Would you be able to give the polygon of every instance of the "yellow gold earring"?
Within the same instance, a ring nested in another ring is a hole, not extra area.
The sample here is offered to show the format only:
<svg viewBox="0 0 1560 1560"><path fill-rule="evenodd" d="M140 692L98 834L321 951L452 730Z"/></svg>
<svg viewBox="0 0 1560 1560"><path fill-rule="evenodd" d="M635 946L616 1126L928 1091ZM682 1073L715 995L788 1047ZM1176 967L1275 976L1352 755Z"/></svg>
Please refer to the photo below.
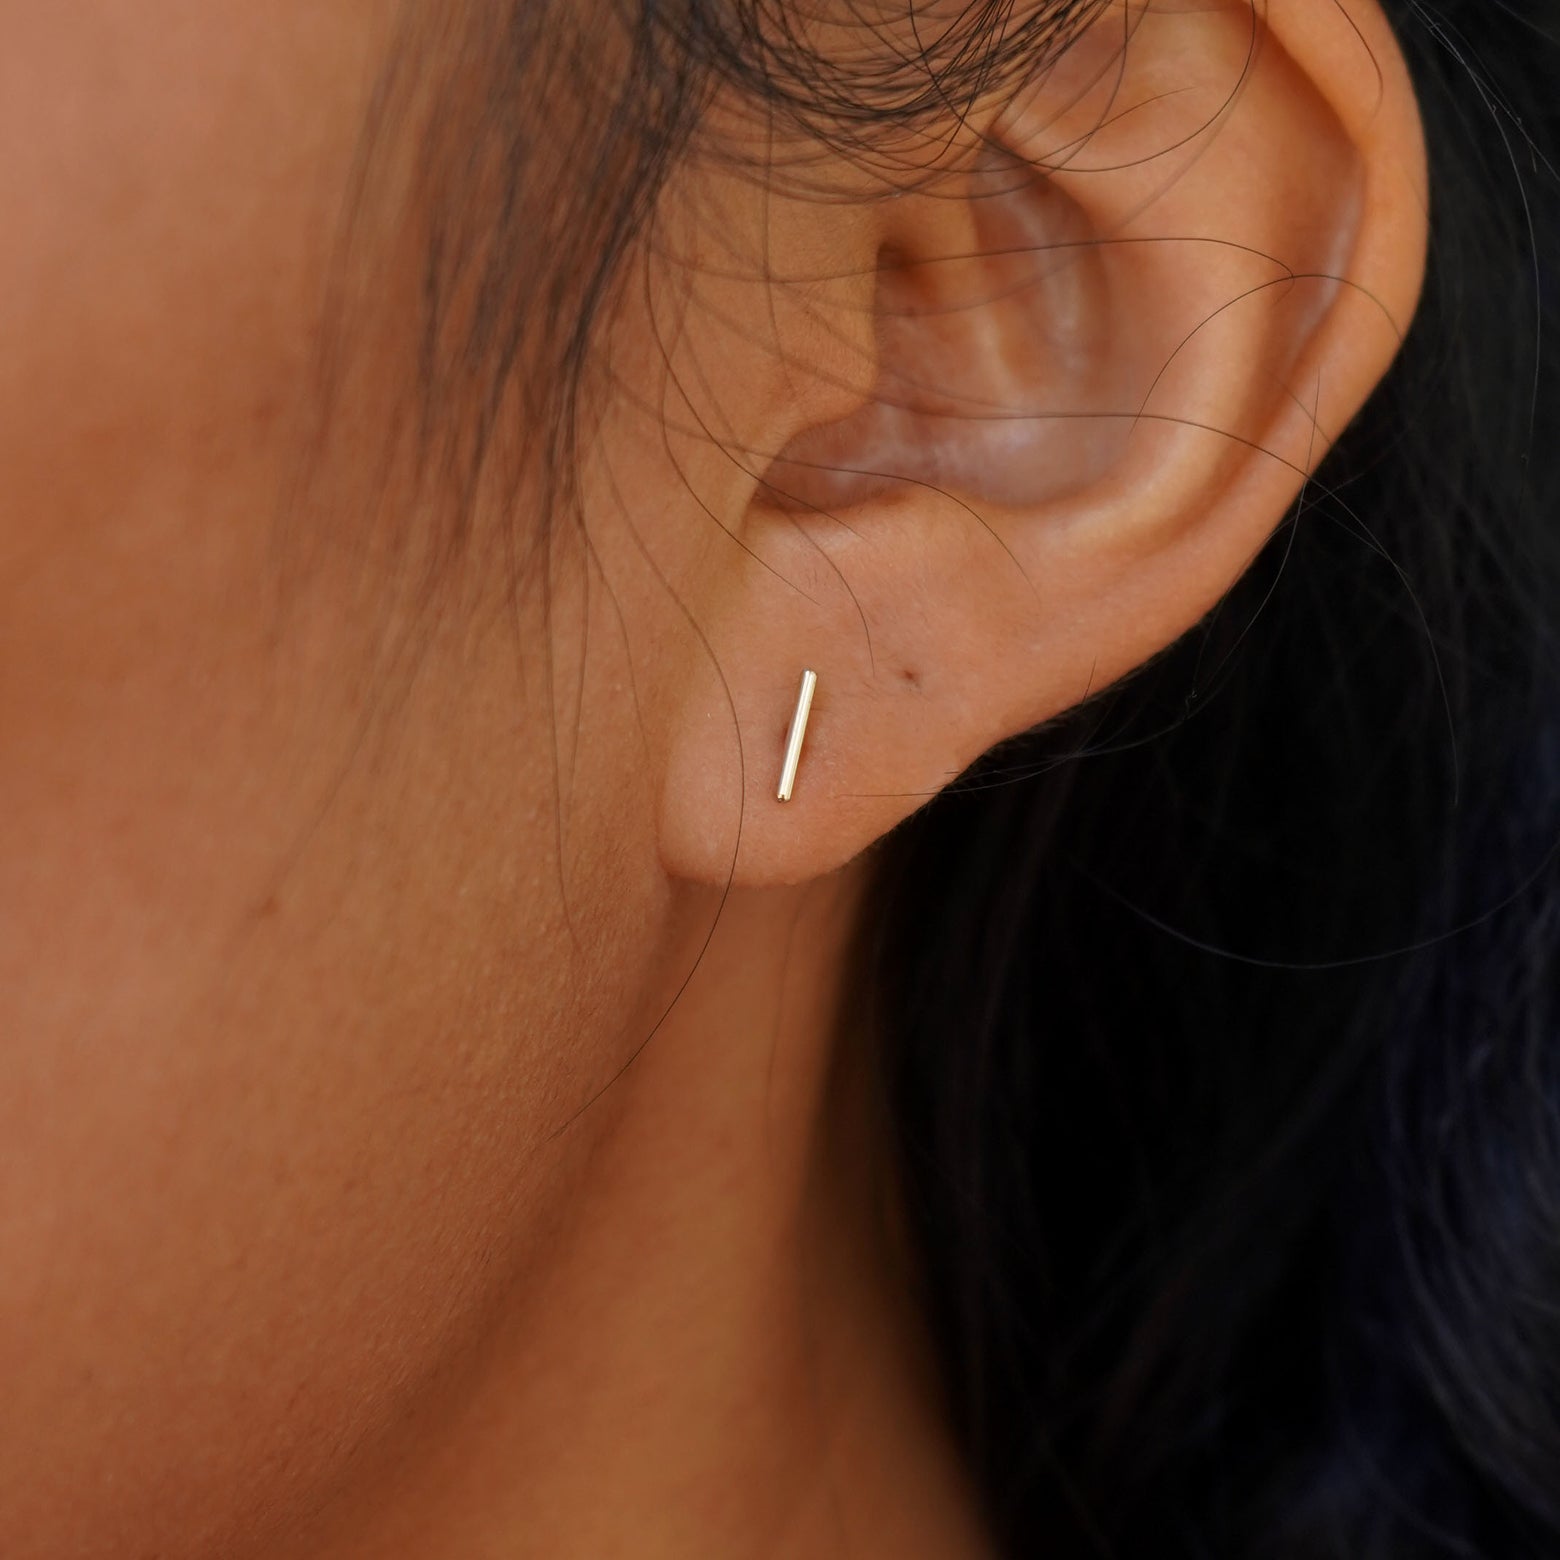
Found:
<svg viewBox="0 0 1560 1560"><path fill-rule="evenodd" d="M787 738L783 765L777 792L777 800L784 803L791 799L813 698L818 678L811 669L803 671L799 693Z"/></svg>

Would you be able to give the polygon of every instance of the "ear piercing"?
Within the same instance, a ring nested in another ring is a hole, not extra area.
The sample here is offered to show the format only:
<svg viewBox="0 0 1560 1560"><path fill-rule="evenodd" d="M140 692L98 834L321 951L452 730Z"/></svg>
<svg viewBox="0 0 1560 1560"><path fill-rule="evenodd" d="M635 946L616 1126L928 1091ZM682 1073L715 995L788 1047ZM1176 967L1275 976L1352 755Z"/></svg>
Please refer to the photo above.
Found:
<svg viewBox="0 0 1560 1560"><path fill-rule="evenodd" d="M803 670L798 698L787 738L783 765L777 793L777 800L783 803L791 799L814 694L818 678L812 670Z"/></svg>

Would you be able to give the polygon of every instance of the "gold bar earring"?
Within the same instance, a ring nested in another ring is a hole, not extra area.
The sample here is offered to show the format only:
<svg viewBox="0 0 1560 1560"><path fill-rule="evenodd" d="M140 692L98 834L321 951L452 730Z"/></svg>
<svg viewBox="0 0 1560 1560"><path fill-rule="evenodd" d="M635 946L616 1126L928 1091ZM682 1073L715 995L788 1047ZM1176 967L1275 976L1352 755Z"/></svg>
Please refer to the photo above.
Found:
<svg viewBox="0 0 1560 1560"><path fill-rule="evenodd" d="M782 771L777 792L777 800L783 803L791 799L813 698L818 678L812 670L803 670L798 698L788 734Z"/></svg>

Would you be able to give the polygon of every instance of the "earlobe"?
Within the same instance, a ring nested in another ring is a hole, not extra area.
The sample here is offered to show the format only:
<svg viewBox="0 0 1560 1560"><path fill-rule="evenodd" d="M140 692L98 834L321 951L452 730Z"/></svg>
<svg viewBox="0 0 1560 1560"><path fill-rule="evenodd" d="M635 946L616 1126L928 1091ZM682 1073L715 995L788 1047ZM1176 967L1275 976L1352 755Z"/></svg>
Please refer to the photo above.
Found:
<svg viewBox="0 0 1560 1560"><path fill-rule="evenodd" d="M777 450L743 452L755 475L740 529L743 550L697 604L710 652L674 725L661 817L667 870L699 881L792 882L830 870L863 849L991 746L1126 674L1196 622L1256 555L1320 457L1390 364L1417 297L1425 242L1423 153L1408 76L1378 10L1364 5L1230 2L1184 10L1117 6L1025 91L994 105L961 164L915 193L883 203L833 263L874 269L875 377L847 416L811 424ZM786 807L773 800L798 667L816 668L829 692L809 731L806 781ZM830 211L796 208L826 246Z"/></svg>

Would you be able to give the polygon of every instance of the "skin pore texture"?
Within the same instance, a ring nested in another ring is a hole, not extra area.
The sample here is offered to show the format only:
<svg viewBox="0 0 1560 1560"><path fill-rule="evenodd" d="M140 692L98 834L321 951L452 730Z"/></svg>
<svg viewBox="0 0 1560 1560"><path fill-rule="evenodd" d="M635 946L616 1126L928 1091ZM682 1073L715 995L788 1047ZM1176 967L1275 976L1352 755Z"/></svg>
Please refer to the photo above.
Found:
<svg viewBox="0 0 1560 1560"><path fill-rule="evenodd" d="M983 1555L979 1509L943 1424L859 1023L848 961L872 844L985 749L1128 672L1193 623L1243 569L1390 361L1419 290L1427 198L1413 97L1390 34L1372 3L1109 7L1064 59L896 158L898 181L799 137L783 177L726 152L761 140L743 103L719 101L668 186L596 340L573 520L545 517L524 442L464 499L465 550L445 559L450 469L413 458L429 189L468 202L457 181L416 180L416 118L364 179L363 137L409 14L385 0L218 10L194 0L1 6L9 40L0 75L0 1021L0 1553L13 1560L77 1557ZM801 667L821 678L794 802L772 796Z"/></svg>

